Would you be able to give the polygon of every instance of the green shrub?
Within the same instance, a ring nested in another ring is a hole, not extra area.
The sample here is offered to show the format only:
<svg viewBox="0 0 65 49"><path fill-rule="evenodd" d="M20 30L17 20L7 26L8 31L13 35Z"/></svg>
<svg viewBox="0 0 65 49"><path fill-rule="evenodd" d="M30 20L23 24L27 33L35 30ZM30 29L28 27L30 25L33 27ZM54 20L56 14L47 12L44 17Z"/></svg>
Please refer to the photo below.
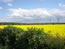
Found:
<svg viewBox="0 0 65 49"><path fill-rule="evenodd" d="M54 37L50 35L45 33L43 29L33 28L28 28L27 32L26 30L25 32L23 29L11 26L7 26L9 27L5 27L5 28L0 30L0 49L65 49L65 42L64 38L59 37L57 33L57 35L58 36ZM50 31L49 30L49 32L50 32Z"/></svg>
<svg viewBox="0 0 65 49"><path fill-rule="evenodd" d="M1 42L3 47L9 47L7 48L11 49L15 48L15 44L17 39L20 35L20 34L24 32L24 30L22 29L11 26L7 26L9 27L5 27L2 31L1 29L0 36L1 34L0 41L1 39L0 43Z"/></svg>
<svg viewBox="0 0 65 49"><path fill-rule="evenodd" d="M59 36L58 37L58 33L56 37L54 37L50 35L47 36L46 42L48 46L48 49L64 49L65 45L63 44L65 43L64 38L63 38Z"/></svg>
<svg viewBox="0 0 65 49"><path fill-rule="evenodd" d="M17 44L16 49L44 49L45 47L45 43L46 45L45 40L45 39L47 35L46 35L44 31L43 33L43 29L33 28L28 28L28 31L25 31L23 35L24 36L21 36L17 42ZM43 45L43 46L42 47L42 45Z"/></svg>

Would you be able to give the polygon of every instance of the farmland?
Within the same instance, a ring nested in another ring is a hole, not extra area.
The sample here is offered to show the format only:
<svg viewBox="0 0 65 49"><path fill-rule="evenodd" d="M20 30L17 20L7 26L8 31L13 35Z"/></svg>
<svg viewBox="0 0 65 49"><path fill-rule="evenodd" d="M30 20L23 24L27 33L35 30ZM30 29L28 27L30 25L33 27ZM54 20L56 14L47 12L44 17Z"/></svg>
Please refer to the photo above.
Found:
<svg viewBox="0 0 65 49"><path fill-rule="evenodd" d="M43 32L50 33L50 35L56 36L57 34L61 37L64 37L65 35L65 24L43 24L41 25L10 25L11 26L18 27L16 28L21 28L25 30L27 30L27 28L33 28L31 27L36 28L41 28L45 31ZM2 29L7 26L9 25L1 25L0 24L0 29Z"/></svg>
<svg viewBox="0 0 65 49"><path fill-rule="evenodd" d="M3 49L65 49L65 24L19 24L21 25L16 24L12 25L13 24L7 25L9 24L5 25L0 25L0 46L1 44L0 48Z"/></svg>

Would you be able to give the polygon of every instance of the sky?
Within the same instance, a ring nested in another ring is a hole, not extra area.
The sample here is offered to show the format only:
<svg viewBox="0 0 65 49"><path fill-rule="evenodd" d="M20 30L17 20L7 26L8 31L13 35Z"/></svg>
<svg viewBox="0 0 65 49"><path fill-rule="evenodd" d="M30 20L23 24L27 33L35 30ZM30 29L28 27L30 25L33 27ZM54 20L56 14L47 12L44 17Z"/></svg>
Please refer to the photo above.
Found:
<svg viewBox="0 0 65 49"><path fill-rule="evenodd" d="M65 0L0 0L0 22L14 22L27 23L49 23L47 22L51 23L54 22L52 23L56 22L59 23L57 22L64 23L65 21Z"/></svg>

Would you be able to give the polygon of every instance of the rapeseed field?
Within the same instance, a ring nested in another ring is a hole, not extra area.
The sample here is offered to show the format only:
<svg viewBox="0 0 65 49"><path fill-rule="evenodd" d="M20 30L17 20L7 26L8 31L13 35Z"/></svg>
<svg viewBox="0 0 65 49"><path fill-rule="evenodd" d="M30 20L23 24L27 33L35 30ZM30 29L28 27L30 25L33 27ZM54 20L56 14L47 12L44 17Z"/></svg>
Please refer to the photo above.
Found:
<svg viewBox="0 0 65 49"><path fill-rule="evenodd" d="M27 28L33 28L31 27L36 28L42 28L44 32L45 32L55 37L57 35L59 35L61 37L65 37L65 24L45 24L41 25L9 25L12 26L24 29L25 30L27 30ZM0 25L0 29L4 29L2 28L9 26L7 25Z"/></svg>

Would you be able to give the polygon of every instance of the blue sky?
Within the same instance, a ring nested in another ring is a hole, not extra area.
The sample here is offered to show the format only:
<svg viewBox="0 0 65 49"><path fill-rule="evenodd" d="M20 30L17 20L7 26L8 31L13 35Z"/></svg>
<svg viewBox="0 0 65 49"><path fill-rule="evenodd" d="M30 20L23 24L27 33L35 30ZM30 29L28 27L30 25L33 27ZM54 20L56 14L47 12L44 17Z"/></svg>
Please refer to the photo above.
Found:
<svg viewBox="0 0 65 49"><path fill-rule="evenodd" d="M0 22L17 22L30 23L38 23L51 22L58 22L58 18L59 20L59 22L65 22L65 0L0 0Z"/></svg>

